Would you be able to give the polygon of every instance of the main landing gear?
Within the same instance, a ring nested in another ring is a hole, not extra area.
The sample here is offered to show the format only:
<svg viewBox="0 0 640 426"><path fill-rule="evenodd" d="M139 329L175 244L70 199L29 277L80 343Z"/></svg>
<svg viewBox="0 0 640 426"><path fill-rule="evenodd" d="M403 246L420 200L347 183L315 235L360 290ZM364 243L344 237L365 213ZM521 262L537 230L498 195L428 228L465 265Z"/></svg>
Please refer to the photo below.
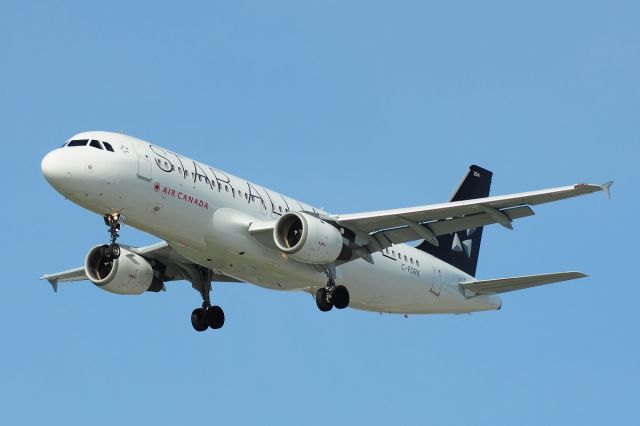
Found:
<svg viewBox="0 0 640 426"><path fill-rule="evenodd" d="M328 281L327 286L318 290L315 295L315 299L317 306L321 311L325 312L329 311L334 307L338 309L343 309L348 307L350 299L349 293L346 287L342 285L336 285L332 273L327 269Z"/></svg>
<svg viewBox="0 0 640 426"><path fill-rule="evenodd" d="M102 246L102 254L106 260L111 260L118 259L121 253L120 246L115 242L119 236L120 225L124 220L124 216L119 213L111 213L104 215L104 220L105 224L109 227L110 240L110 244Z"/></svg>
<svg viewBox="0 0 640 426"><path fill-rule="evenodd" d="M225 319L224 311L218 306L211 306L210 296L212 277L212 271L208 269L199 269L197 279L192 281L193 286L200 292L203 299L202 307L194 309L191 315L191 322L194 329L199 332L205 331L207 328L218 329L224 325Z"/></svg>

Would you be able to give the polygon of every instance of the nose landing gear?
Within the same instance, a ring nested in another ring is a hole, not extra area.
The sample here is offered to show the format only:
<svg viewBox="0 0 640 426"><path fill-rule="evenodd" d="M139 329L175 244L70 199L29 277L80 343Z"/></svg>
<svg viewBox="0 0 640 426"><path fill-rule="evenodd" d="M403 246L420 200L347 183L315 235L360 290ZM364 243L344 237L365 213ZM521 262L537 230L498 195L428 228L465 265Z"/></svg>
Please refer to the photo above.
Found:
<svg viewBox="0 0 640 426"><path fill-rule="evenodd" d="M104 215L104 220L105 224L109 227L110 240L110 244L102 246L102 253L104 257L108 260L113 260L119 258L121 253L120 246L115 242L119 236L120 224L125 220L124 216L119 213L112 213Z"/></svg>

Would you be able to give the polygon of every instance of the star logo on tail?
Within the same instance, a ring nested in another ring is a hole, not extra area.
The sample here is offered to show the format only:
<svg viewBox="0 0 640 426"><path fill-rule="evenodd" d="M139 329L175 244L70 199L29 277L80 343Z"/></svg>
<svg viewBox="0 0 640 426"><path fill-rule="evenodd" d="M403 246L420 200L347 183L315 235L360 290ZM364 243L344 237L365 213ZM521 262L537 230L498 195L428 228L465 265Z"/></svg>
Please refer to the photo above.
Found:
<svg viewBox="0 0 640 426"><path fill-rule="evenodd" d="M459 234L455 232L454 236L451 249L455 252L464 252L468 258L470 258L473 244L473 240L469 237L476 231L476 228L466 229L465 233L466 235L462 238L466 238L461 240Z"/></svg>

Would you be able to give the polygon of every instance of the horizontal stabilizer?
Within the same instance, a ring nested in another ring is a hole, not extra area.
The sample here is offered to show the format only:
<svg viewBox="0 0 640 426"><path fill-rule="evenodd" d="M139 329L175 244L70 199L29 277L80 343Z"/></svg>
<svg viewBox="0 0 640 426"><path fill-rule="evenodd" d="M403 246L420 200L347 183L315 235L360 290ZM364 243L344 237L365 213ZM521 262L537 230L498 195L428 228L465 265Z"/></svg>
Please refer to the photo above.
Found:
<svg viewBox="0 0 640 426"><path fill-rule="evenodd" d="M468 282L463 282L459 284L466 297L472 297L478 295L482 295L502 293L548 284L564 281L587 277L587 275L580 272L564 272L560 273L554 273L516 277Z"/></svg>
<svg viewBox="0 0 640 426"><path fill-rule="evenodd" d="M89 278L86 275L84 267L79 267L77 268L58 273L45 275L41 277L41 279L49 281L54 291L57 292L58 282L71 282L85 280Z"/></svg>

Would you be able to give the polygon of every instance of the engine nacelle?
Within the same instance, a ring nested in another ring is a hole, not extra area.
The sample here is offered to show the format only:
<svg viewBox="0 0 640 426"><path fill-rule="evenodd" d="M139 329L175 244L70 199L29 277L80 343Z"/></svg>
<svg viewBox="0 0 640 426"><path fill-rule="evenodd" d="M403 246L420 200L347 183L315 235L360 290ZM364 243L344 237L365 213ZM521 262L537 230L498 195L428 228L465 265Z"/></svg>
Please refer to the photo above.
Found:
<svg viewBox="0 0 640 426"><path fill-rule="evenodd" d="M141 256L121 247L121 254L119 258L114 260L106 260L103 254L102 246L97 246L90 250L85 259L85 272L90 281L98 287L109 292L124 295L137 295L151 289L154 284L154 274L153 269L149 262Z"/></svg>
<svg viewBox="0 0 640 426"><path fill-rule="evenodd" d="M305 213L297 212L290 212L283 215L277 222L274 228L274 238L276 246L282 251L294 259L304 263L325 264L334 262L340 255L343 249L343 239L339 230L320 219Z"/></svg>

